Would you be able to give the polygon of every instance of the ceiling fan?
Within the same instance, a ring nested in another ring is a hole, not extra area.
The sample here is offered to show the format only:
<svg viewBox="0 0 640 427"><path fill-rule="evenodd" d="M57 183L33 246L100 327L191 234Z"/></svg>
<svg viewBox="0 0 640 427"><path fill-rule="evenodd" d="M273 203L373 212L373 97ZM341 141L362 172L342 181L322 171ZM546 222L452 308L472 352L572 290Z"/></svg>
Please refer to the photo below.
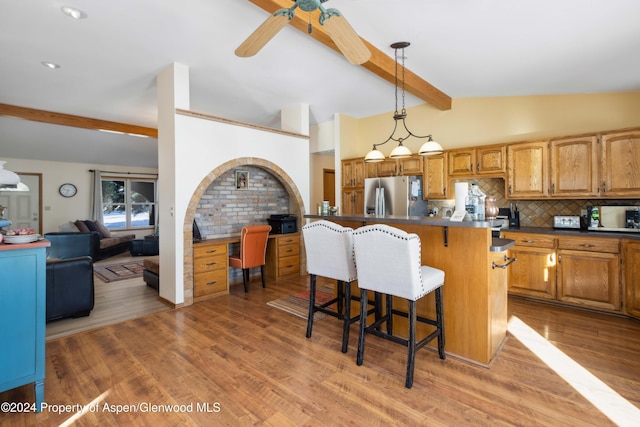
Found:
<svg viewBox="0 0 640 427"><path fill-rule="evenodd" d="M371 53L357 34L337 9L325 9L322 4L329 0L292 0L295 4L289 8L279 9L254 31L235 51L236 55L242 57L253 56L286 25L295 15L295 9L299 8L304 11L310 12L320 9L319 22L326 30L328 34L339 49L351 64L362 64L370 59ZM308 32L311 33L311 23L309 23Z"/></svg>

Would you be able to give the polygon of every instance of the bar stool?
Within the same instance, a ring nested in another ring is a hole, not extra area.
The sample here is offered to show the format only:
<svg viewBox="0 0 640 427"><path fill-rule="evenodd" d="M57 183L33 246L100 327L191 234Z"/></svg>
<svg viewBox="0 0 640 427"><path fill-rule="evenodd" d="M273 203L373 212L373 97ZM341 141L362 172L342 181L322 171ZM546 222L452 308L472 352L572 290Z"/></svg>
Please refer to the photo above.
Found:
<svg viewBox="0 0 640 427"><path fill-rule="evenodd" d="M367 301L367 291L371 290L386 295L386 310L383 316L367 327L367 316L361 310L357 357L357 365L363 365L365 334L372 334L408 347L408 357L405 386L411 389L413 382L415 352L437 337L439 358L445 359L443 314L441 288L444 282L444 271L421 265L421 243L418 236L384 224L376 224L359 228L353 233L355 258L358 271L358 285L361 290L360 301ZM416 301L435 290L436 319L429 319L416 314ZM408 339L393 335L393 314L408 318ZM416 327L417 321L435 326L435 330L422 340L416 342ZM408 313L393 309L393 296L408 300ZM386 322L386 333L382 330L381 325Z"/></svg>
<svg viewBox="0 0 640 427"><path fill-rule="evenodd" d="M353 257L353 229L325 220L320 220L304 225L302 229L306 252L307 262L307 270L310 276L310 287L309 310L306 337L310 338L312 334L313 320L315 312L323 312L344 321L343 328L342 353L347 353L350 325L359 319L359 316L351 317L351 283L357 279L356 266ZM320 305L316 304L316 276L326 277L337 281L337 297ZM333 304L337 305L336 310L328 308Z"/></svg>

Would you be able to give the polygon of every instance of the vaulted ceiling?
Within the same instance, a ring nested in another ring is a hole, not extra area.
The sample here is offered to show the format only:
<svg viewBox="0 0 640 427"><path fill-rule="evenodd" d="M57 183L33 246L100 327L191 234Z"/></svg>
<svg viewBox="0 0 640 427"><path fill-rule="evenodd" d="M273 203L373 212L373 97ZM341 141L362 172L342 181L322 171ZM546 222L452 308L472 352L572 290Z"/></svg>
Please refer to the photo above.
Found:
<svg viewBox="0 0 640 427"><path fill-rule="evenodd" d="M253 58L236 57L233 50L269 16L265 10L294 4L287 0L183 0L176 2L149 0L87 0L69 3L50 0L25 0L4 3L0 18L0 104L151 128L157 128L155 76L173 61L190 67L191 110L277 128L280 109L293 104L309 103L312 124L328 120L337 112L359 118L394 110L394 90L388 64L393 65L391 42L410 41L405 64L426 91L426 95L408 86L407 107L428 101L437 108L447 108L446 99L470 97L640 91L640 25L640 2L633 0L539 0L534 2L502 0L330 0L322 6L339 10L359 35L374 49L371 61L360 66L349 64L341 54L313 38L322 38L322 29L314 29L311 35L299 30L315 17L297 10L298 23L286 26ZM0 116L0 157L30 158L155 167L155 140L101 133L69 126L14 119ZM77 21L61 13L61 6L77 6L89 15ZM43 60L61 65L57 70L42 66ZM445 105L427 97L441 92Z"/></svg>

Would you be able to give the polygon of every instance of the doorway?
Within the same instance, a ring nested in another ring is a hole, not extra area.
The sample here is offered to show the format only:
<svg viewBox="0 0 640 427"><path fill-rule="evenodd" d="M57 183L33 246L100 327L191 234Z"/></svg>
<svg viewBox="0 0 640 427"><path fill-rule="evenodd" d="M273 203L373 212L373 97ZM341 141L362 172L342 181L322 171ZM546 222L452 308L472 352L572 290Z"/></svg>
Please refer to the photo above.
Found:
<svg viewBox="0 0 640 427"><path fill-rule="evenodd" d="M41 234L42 230L42 198L41 194L42 178L42 173L18 173L21 181L17 188L9 190L0 190L0 206L6 207L5 218L12 222L10 229L25 228L33 228L36 233Z"/></svg>
<svg viewBox="0 0 640 427"><path fill-rule="evenodd" d="M323 201L329 201L329 206L336 206L335 199L335 169L329 169L323 168Z"/></svg>

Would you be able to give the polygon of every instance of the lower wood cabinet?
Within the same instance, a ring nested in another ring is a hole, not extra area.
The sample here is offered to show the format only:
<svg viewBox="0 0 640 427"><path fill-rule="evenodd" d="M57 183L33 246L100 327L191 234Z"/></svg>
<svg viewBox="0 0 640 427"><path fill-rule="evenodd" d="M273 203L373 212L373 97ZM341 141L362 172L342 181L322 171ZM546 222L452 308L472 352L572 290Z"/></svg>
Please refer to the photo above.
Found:
<svg viewBox="0 0 640 427"><path fill-rule="evenodd" d="M623 243L624 270L624 286L625 290L624 311L630 316L640 319L640 241L624 240Z"/></svg>
<svg viewBox="0 0 640 427"><path fill-rule="evenodd" d="M265 273L267 280L274 281L283 277L300 274L300 233L289 233L291 234L274 235L270 240L267 247Z"/></svg>
<svg viewBox="0 0 640 427"><path fill-rule="evenodd" d="M228 293L228 242L202 242L193 245L194 261L194 301L197 301Z"/></svg>
<svg viewBox="0 0 640 427"><path fill-rule="evenodd" d="M622 297L620 275L621 270L620 239L610 238L562 236L513 232L505 232L505 238L516 240L516 245L510 249L510 256L519 260L510 267L508 289L510 294L530 297L601 310L622 311ZM638 249L638 259L640 263L640 243Z"/></svg>

